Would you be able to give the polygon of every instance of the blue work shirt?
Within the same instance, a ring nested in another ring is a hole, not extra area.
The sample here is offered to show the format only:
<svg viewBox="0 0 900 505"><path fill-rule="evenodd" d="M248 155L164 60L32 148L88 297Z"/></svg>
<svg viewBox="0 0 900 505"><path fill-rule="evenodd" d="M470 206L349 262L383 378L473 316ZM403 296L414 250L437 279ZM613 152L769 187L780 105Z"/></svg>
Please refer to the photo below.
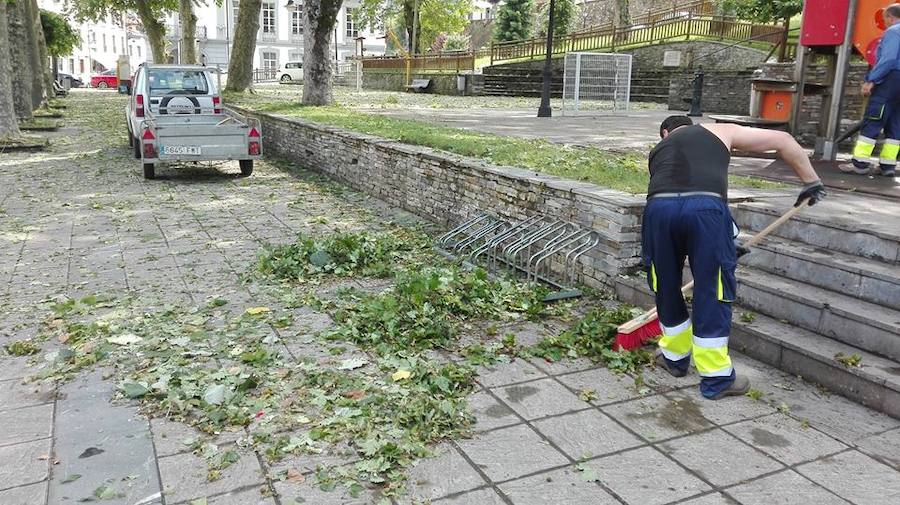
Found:
<svg viewBox="0 0 900 505"><path fill-rule="evenodd" d="M887 28L878 46L876 55L877 55L875 66L869 71L866 77L866 81L880 84L892 70L900 70L900 23L897 23Z"/></svg>

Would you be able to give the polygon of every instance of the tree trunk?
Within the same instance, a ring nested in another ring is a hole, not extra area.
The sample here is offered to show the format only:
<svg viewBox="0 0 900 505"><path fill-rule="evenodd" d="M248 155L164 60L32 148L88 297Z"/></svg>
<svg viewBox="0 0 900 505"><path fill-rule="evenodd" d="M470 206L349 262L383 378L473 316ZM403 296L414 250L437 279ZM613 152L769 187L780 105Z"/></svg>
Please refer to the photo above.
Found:
<svg viewBox="0 0 900 505"><path fill-rule="evenodd" d="M614 5L614 18L616 28L631 26L631 18L629 8L629 0L615 0Z"/></svg>
<svg viewBox="0 0 900 505"><path fill-rule="evenodd" d="M14 7L5 1L0 1L0 138L17 137L20 133L16 116L16 112L13 100L12 79L12 68L10 58L10 50L7 15L7 10Z"/></svg>
<svg viewBox="0 0 900 505"><path fill-rule="evenodd" d="M262 0L240 0L238 18L235 28L234 40L228 68L228 78L225 90L240 92L245 90L251 85L253 68L253 58L256 46L257 34L259 30L259 20Z"/></svg>
<svg viewBox="0 0 900 505"><path fill-rule="evenodd" d="M418 33L414 34L414 31L420 31L421 23L416 19L419 14L415 5L416 0L406 0L403 4L403 12L405 28L407 33L407 46L410 54L419 54L419 48L421 45L418 39ZM414 42L416 47L412 47Z"/></svg>
<svg viewBox="0 0 900 505"><path fill-rule="evenodd" d="M21 120L27 120L33 118L32 95L32 70L28 47L28 33L30 32L26 6L27 2L20 0L15 2L7 4L8 40L17 43L9 43L8 51L11 68L17 70L11 74L11 85L15 114Z"/></svg>
<svg viewBox="0 0 900 505"><path fill-rule="evenodd" d="M179 15L182 32L181 41L182 39L181 50L181 62L187 64L197 64L198 62L196 47L196 30L197 18L193 10L193 0L179 0Z"/></svg>
<svg viewBox="0 0 900 505"><path fill-rule="evenodd" d="M136 0L136 9L139 17L143 25L152 53L153 62L158 63L166 63L165 50L165 27L158 19L150 5L148 0Z"/></svg>
<svg viewBox="0 0 900 505"><path fill-rule="evenodd" d="M15 0L22 3L23 15L26 22L26 31L25 38L21 39L26 46L26 50L27 60L30 67L29 75L32 81L30 98L32 110L36 109L44 103L44 98L43 65L40 56L40 44L37 36L38 32L34 25L35 19L35 4L30 0Z"/></svg>
<svg viewBox="0 0 900 505"><path fill-rule="evenodd" d="M33 27L35 40L37 44L36 59L36 70L41 86L41 100L39 105L46 105L48 99L54 96L53 87L53 74L50 66L50 56L43 30L40 15L40 10L36 0L31 0L33 16Z"/></svg>
<svg viewBox="0 0 900 505"><path fill-rule="evenodd" d="M333 67L331 59L330 45L342 0L309 0L305 3L304 56L304 81L302 103L308 105L329 105L332 101L332 73Z"/></svg>

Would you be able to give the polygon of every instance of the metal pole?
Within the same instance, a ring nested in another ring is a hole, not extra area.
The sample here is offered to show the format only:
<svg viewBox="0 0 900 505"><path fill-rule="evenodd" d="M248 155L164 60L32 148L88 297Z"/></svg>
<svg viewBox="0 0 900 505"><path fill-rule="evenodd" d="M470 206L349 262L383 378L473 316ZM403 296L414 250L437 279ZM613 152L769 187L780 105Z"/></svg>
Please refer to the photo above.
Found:
<svg viewBox="0 0 900 505"><path fill-rule="evenodd" d="M574 91L573 95L574 101L574 111L579 111L580 93L580 82L581 60L581 54L576 52L576 61L574 81ZM565 87L565 81L564 84Z"/></svg>
<svg viewBox="0 0 900 505"><path fill-rule="evenodd" d="M555 0L550 0L549 9L549 16L547 33L546 52L545 62L543 72L543 80L542 87L541 102L538 110L537 117L551 117L552 113L550 105L550 84L552 73L553 30L553 26L555 5Z"/></svg>
<svg viewBox="0 0 900 505"><path fill-rule="evenodd" d="M790 133L796 136L799 132L799 120L802 109L802 103L804 96L807 72L808 52L808 48L802 45L798 45L798 49L796 57L794 81L796 82L797 89L795 94L789 126Z"/></svg>
<svg viewBox="0 0 900 505"><path fill-rule="evenodd" d="M857 0L850 0L849 4L848 19L843 45L839 46L831 99L828 114L822 157L827 160L835 160L837 152L837 146L835 141L840 123L840 116L850 59L852 52L852 42L854 23L852 22L854 13L856 12Z"/></svg>

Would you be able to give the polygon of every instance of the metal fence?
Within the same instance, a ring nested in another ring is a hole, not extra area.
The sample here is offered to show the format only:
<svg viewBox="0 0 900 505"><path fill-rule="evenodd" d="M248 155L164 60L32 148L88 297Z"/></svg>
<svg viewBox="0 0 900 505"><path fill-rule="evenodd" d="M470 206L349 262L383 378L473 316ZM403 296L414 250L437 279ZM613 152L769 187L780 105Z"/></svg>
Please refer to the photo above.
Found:
<svg viewBox="0 0 900 505"><path fill-rule="evenodd" d="M408 63L411 73L457 73L467 71L473 71L475 67L475 56L474 52L467 52L440 53L417 55L410 58L399 56L374 57L362 59L363 69L367 72L393 72L399 70L405 71Z"/></svg>
<svg viewBox="0 0 900 505"><path fill-rule="evenodd" d="M562 100L562 115L595 114L601 111L623 111L628 109L630 98L632 56L628 54L612 53L569 52L565 55Z"/></svg>
<svg viewBox="0 0 900 505"><path fill-rule="evenodd" d="M273 81L277 80L277 69L271 68L265 68L261 69L254 69L253 71L252 78L253 82L264 82Z"/></svg>

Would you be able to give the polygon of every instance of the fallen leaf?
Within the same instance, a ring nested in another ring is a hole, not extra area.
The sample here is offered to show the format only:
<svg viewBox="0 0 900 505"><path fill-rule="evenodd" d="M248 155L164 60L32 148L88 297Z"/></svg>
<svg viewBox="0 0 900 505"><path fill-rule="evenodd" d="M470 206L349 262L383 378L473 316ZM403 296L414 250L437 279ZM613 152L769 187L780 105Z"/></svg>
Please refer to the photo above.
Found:
<svg viewBox="0 0 900 505"><path fill-rule="evenodd" d="M122 388L124 395L128 398L138 398L144 396L150 392L148 388L141 384L132 382L122 384Z"/></svg>
<svg viewBox="0 0 900 505"><path fill-rule="evenodd" d="M589 466L585 463L580 463L574 467L581 473L581 477L584 481L589 482L597 482L600 480L598 472L593 468Z"/></svg>
<svg viewBox="0 0 900 505"><path fill-rule="evenodd" d="M255 307L249 308L245 311L249 315L257 315L270 312L270 308L263 306L259 306L261 307Z"/></svg>
<svg viewBox="0 0 900 505"><path fill-rule="evenodd" d="M203 398L205 402L211 405L219 405L223 403L225 398L226 388L224 385L219 384L209 387L204 394Z"/></svg>
<svg viewBox="0 0 900 505"><path fill-rule="evenodd" d="M352 358L343 360L338 368L341 370L351 370L365 366L368 362L367 360L360 358Z"/></svg>
<svg viewBox="0 0 900 505"><path fill-rule="evenodd" d="M354 391L349 391L344 393L343 396L347 398L352 398L350 399L358 400L362 399L365 395L365 392L360 390L352 390Z"/></svg>
<svg viewBox="0 0 900 505"><path fill-rule="evenodd" d="M63 333L58 336L58 341L61 343L65 344L69 340L71 336L70 333Z"/></svg>
<svg viewBox="0 0 900 505"><path fill-rule="evenodd" d="M299 471L294 468L289 468L287 471L287 480L296 483L300 483L304 482L305 478Z"/></svg>
<svg viewBox="0 0 900 505"><path fill-rule="evenodd" d="M43 454L37 457L38 460L45 461L49 459L49 455L47 454Z"/></svg>
<svg viewBox="0 0 900 505"><path fill-rule="evenodd" d="M68 483L73 482L81 478L81 474L69 474L65 479L61 481L61 484L65 484Z"/></svg>
<svg viewBox="0 0 900 505"><path fill-rule="evenodd" d="M119 345L128 345L140 342L144 339L134 334L124 334L116 336L107 338L107 342Z"/></svg>
<svg viewBox="0 0 900 505"><path fill-rule="evenodd" d="M189 502L189 505L207 505L208 501L206 497L201 498L195 499Z"/></svg>
<svg viewBox="0 0 900 505"><path fill-rule="evenodd" d="M407 370L403 369L398 369L393 375L392 373L392 378L395 382L407 379L411 376L411 372Z"/></svg>

